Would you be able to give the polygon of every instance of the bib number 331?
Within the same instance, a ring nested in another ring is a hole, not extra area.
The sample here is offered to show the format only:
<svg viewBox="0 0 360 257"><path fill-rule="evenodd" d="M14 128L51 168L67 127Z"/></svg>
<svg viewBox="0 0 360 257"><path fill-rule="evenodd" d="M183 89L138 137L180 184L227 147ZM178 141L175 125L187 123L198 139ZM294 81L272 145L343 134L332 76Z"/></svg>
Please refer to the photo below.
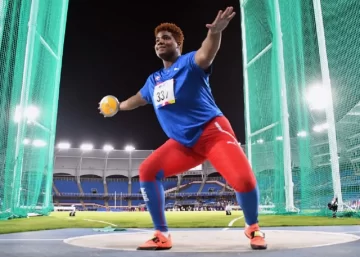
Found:
<svg viewBox="0 0 360 257"><path fill-rule="evenodd" d="M154 91L153 100L157 108L159 108L170 104L174 104L175 102L174 89L174 80L172 79L159 84L155 86Z"/></svg>

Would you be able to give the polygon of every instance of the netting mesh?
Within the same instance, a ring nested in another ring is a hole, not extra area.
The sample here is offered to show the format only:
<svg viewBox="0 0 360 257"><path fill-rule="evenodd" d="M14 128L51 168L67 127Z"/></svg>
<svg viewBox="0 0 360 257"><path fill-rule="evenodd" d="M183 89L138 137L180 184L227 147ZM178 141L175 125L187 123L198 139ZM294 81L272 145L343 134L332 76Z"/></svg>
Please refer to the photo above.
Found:
<svg viewBox="0 0 360 257"><path fill-rule="evenodd" d="M360 2L356 0L337 1L327 0L305 0L299 1L277 0L241 0L244 65L245 94L247 133L246 151L258 179L261 192L261 204L280 214L294 212L306 215L328 215L327 205L334 197L338 197L340 210L358 213L360 204L360 85L359 81L360 51L360 38L357 31L360 26Z"/></svg>
<svg viewBox="0 0 360 257"><path fill-rule="evenodd" d="M55 137L59 84L68 0L1 0L0 5L0 219L6 219L14 217L25 217L30 213L47 214L53 209L52 196L53 146Z"/></svg>

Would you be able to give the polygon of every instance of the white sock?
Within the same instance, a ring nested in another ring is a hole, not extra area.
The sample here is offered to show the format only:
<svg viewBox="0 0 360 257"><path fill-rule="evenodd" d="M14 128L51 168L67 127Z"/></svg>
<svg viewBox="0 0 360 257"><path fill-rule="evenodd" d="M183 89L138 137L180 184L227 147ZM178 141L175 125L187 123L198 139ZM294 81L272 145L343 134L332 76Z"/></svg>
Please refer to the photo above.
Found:
<svg viewBox="0 0 360 257"><path fill-rule="evenodd" d="M169 235L169 232L161 232L163 236L164 235L166 237L170 236Z"/></svg>

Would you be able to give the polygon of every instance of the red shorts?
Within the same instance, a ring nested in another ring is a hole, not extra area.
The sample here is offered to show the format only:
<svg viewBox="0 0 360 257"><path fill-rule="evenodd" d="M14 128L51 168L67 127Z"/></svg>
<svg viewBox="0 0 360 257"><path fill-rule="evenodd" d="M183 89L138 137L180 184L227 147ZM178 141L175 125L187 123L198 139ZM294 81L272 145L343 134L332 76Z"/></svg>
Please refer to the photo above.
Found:
<svg viewBox="0 0 360 257"><path fill-rule="evenodd" d="M237 192L248 192L253 190L256 185L256 180L249 163L241 147L240 147L230 124L226 117L222 116L215 118L207 124L201 136L196 144L191 148L185 147L171 138L167 141L150 155L141 165L139 169L139 173L140 181L154 181L159 172L163 173L163 177L168 177L183 173L196 166L203 163L205 160L209 160L212 165Z"/></svg>

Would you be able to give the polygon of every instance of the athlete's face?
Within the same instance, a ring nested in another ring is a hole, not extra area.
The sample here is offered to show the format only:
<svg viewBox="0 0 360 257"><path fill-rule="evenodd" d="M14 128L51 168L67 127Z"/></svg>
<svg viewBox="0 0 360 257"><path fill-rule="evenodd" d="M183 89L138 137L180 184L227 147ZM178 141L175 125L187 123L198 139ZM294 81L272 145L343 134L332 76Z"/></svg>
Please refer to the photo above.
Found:
<svg viewBox="0 0 360 257"><path fill-rule="evenodd" d="M155 44L155 50L158 57L164 60L171 60L176 55L180 48L176 41L172 35L172 33L167 31L161 31L156 35Z"/></svg>

